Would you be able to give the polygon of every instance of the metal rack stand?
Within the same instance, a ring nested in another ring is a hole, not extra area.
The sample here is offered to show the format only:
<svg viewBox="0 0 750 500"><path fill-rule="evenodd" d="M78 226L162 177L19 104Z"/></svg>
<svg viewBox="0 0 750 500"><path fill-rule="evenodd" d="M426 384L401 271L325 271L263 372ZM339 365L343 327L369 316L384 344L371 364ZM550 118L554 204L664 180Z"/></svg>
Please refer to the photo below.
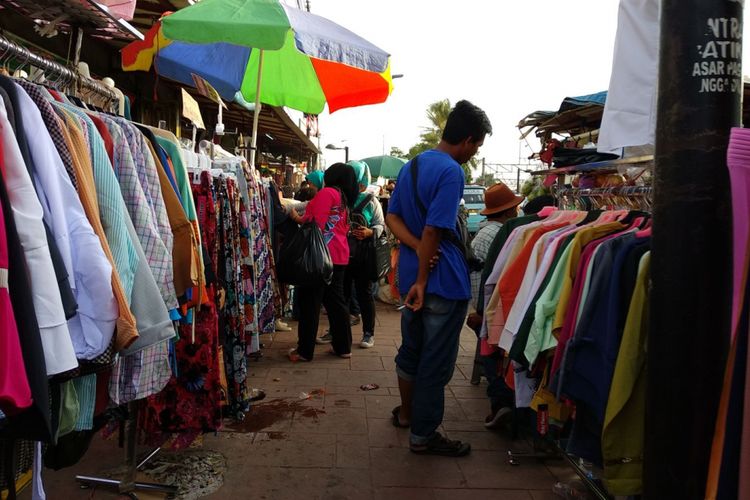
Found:
<svg viewBox="0 0 750 500"><path fill-rule="evenodd" d="M0 33L0 57L4 58L10 56L16 57L25 61L24 64L30 64L58 77L61 85L67 87L76 84L79 88L83 88L93 92L111 101L117 100L117 96L113 90L103 84L82 75L75 70L36 54L25 47L10 40Z"/></svg>
<svg viewBox="0 0 750 500"><path fill-rule="evenodd" d="M155 491L165 493L171 497L177 493L177 487L154 483L136 481L136 473L141 468L160 451L160 447L154 450L141 461L137 463L136 452L137 422L138 406L137 402L130 402L128 406L128 418L125 423L125 439L127 472L123 480L117 480L86 476L76 476L76 480L84 487L100 486L114 488L120 493L133 499L137 499L135 491ZM63 87L68 87L72 84L76 84L80 88L85 88L112 101L117 98L116 94L108 87L82 75L72 69L31 52L28 48L12 41L0 34L0 57L13 56L22 60L56 76Z"/></svg>
<svg viewBox="0 0 750 500"><path fill-rule="evenodd" d="M131 401L128 405L128 418L125 423L126 459L127 472L122 480L77 475L75 479L80 483L82 488L89 488L95 486L100 486L113 489L132 499L137 500L136 491L149 491L166 493L170 499L177 493L177 487L163 484L136 481L136 473L159 452L160 448L153 449L142 461L138 462L136 458L136 443L138 404Z"/></svg>

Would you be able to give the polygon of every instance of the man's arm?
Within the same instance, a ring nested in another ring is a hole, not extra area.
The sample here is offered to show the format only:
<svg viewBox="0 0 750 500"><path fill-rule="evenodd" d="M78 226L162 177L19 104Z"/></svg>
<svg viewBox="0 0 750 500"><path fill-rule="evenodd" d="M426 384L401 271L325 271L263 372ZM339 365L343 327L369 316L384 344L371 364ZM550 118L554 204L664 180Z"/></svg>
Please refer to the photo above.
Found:
<svg viewBox="0 0 750 500"><path fill-rule="evenodd" d="M407 306L414 311L420 310L423 306L426 287L433 260L437 254L442 236L442 229L427 225L423 231L422 237L417 249L417 253L419 260L419 264L417 280L408 293L405 302Z"/></svg>
<svg viewBox="0 0 750 500"><path fill-rule="evenodd" d="M401 243L406 245L416 251L417 251L420 244L420 239L415 236L409 229L404 221L400 216L390 212L386 217L386 223L393 234Z"/></svg>

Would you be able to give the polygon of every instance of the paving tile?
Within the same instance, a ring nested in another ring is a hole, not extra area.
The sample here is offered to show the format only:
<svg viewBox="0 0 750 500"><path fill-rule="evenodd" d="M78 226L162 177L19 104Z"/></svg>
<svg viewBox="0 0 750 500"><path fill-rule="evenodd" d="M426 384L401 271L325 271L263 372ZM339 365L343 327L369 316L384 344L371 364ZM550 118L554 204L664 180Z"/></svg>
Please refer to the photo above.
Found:
<svg viewBox="0 0 750 500"><path fill-rule="evenodd" d="M389 418L394 407L401 405L401 398L397 396L372 395L366 397L367 418Z"/></svg>
<svg viewBox="0 0 750 500"><path fill-rule="evenodd" d="M486 394L486 386L483 385L477 386L470 385L472 386L454 386L450 388L451 392L456 398L465 399L481 399L487 401L489 401Z"/></svg>
<svg viewBox="0 0 750 500"><path fill-rule="evenodd" d="M552 475L542 463L527 462L520 466L512 466L507 463L507 452L473 451L468 457L458 462L467 482L468 488L488 488L525 489L533 485L552 484L554 479Z"/></svg>
<svg viewBox="0 0 750 500"><path fill-rule="evenodd" d="M370 469L369 443L367 436L361 435L354 436L350 435L339 435L337 438L336 467L343 468Z"/></svg>
<svg viewBox="0 0 750 500"><path fill-rule="evenodd" d="M312 417L305 416L304 413L295 413L292 425L292 431L300 433L323 434L352 434L365 435L367 432L367 426L364 409L346 408L335 408L327 407L322 414L319 414Z"/></svg>
<svg viewBox="0 0 750 500"><path fill-rule="evenodd" d="M351 370L375 370L384 371L383 364L379 356L353 356L351 359Z"/></svg>
<svg viewBox="0 0 750 500"><path fill-rule="evenodd" d="M325 369L311 367L312 363L300 364L302 363L293 364L289 363L289 367L279 368L271 368L266 379L278 385L308 385L312 387L322 387L326 385L329 370Z"/></svg>
<svg viewBox="0 0 750 500"><path fill-rule="evenodd" d="M448 431L466 431L471 432L486 431L482 423L478 421L468 421L464 418L465 419L444 419L443 423L443 427Z"/></svg>
<svg viewBox="0 0 750 500"><path fill-rule="evenodd" d="M461 408L465 414L468 420L479 421L483 422L489 413L489 404L487 400L473 399L465 399L457 398L458 401Z"/></svg>
<svg viewBox="0 0 750 500"><path fill-rule="evenodd" d="M560 500L559 496L552 492L551 486L549 490L533 490L529 491L530 496L534 500Z"/></svg>
<svg viewBox="0 0 750 500"><path fill-rule="evenodd" d="M435 496L432 489L414 488L399 488L390 487L388 488L376 488L374 494L375 500L435 500Z"/></svg>
<svg viewBox="0 0 750 500"><path fill-rule="evenodd" d="M365 408L365 396L361 395L326 394L325 401L325 407L344 408Z"/></svg>
<svg viewBox="0 0 750 500"><path fill-rule="evenodd" d="M395 371L396 367L395 358L391 356L381 356L381 358L380 358L384 368L384 371L393 372Z"/></svg>
<svg viewBox="0 0 750 500"><path fill-rule="evenodd" d="M409 430L394 427L390 419L378 418L367 418L369 445L372 448L408 448Z"/></svg>
<svg viewBox="0 0 750 500"><path fill-rule="evenodd" d="M389 305L378 304L376 346L372 349L354 349L351 361L325 355L326 346L318 346L313 363L289 363L286 352L297 344L296 322L294 331L260 336L265 346L263 359L248 365L248 385L266 390L266 399L254 405L243 423L227 423L221 433L204 435L202 447L225 454L230 464L225 476L225 486L209 499L244 498L267 500L304 499L339 500L458 500L482 498L508 500L553 500L552 487L556 481L575 477L575 473L562 462L523 460L520 468L507 465L507 449L526 453L532 449L526 440L511 441L507 433L486 430L482 423L489 410L485 380L478 386L471 385L470 378L476 344L473 332L463 329L455 374L446 391L444 421L438 430L451 438L465 440L473 445L472 455L460 459L418 456L408 451L409 430L392 427L389 417L392 407L400 404L394 358L401 342L399 314ZM97 436L83 460L73 468L57 471L45 470L45 486L58 498L81 498L81 493L71 476L77 474L101 475L105 470L121 464L122 454L115 440L103 440ZM300 391L309 393L316 389L326 391L306 400L299 400ZM379 390L363 391L358 387L369 383L379 384ZM97 499L118 498L116 494L97 491ZM30 500L30 493L24 490L19 499ZM322 315L321 334L328 324Z"/></svg>
<svg viewBox="0 0 750 500"><path fill-rule="evenodd" d="M332 434L327 435L317 434L302 435L291 433L279 433L270 440L257 440L253 434L228 433L220 433L218 439L204 443L205 448L218 450L227 457L229 470L246 468L250 466L295 467L334 467L336 451L336 436Z"/></svg>
<svg viewBox="0 0 750 500"><path fill-rule="evenodd" d="M496 489L492 490L480 489L434 489L433 491L435 500L475 500L485 498L503 500L533 500L526 490L518 490Z"/></svg>
<svg viewBox="0 0 750 500"><path fill-rule="evenodd" d="M355 500L373 500L373 494L368 470L309 468L293 468L258 466L239 472L230 468L226 476L224 487L214 494L206 498L212 500L223 500L228 498L262 500L297 500L301 498L312 500L348 499Z"/></svg>
<svg viewBox="0 0 750 500"><path fill-rule="evenodd" d="M463 488L467 483L458 465L459 459L441 457L416 455L404 448L370 448L372 481L375 487L389 486L439 488Z"/></svg>
<svg viewBox="0 0 750 500"><path fill-rule="evenodd" d="M353 357L384 357L394 359L397 353L397 347L391 339L384 339L376 335L375 340L375 347L368 349L355 349L353 352Z"/></svg>
<svg viewBox="0 0 750 500"><path fill-rule="evenodd" d="M328 385L346 385L359 387L361 385L374 383L379 385L381 388L388 387L398 387L398 381L395 373L392 373L381 370L361 370L357 371L330 369L328 372Z"/></svg>
<svg viewBox="0 0 750 500"><path fill-rule="evenodd" d="M375 394L382 395L389 395L389 388L381 386L377 389L369 391L362 391L361 386L353 385L337 385L337 383L342 384L346 381L336 381L333 383L326 384L325 390L327 396L336 395L359 395L363 396L367 394L371 395Z"/></svg>
<svg viewBox="0 0 750 500"><path fill-rule="evenodd" d="M463 441L471 444L473 450L498 451L509 450L513 449L513 443L510 438L502 434L482 429L484 430L470 432L464 431L446 430L446 434L450 439Z"/></svg>

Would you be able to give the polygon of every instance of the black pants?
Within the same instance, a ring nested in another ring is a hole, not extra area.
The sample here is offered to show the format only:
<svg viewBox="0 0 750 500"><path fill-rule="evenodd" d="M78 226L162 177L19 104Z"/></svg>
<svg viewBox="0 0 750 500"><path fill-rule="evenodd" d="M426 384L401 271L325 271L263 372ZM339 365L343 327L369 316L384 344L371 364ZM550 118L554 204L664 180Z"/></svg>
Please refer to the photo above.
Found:
<svg viewBox="0 0 750 500"><path fill-rule="evenodd" d="M351 353L352 336L351 331L348 301L344 292L344 282L346 266L335 265L331 285L315 287L297 287L297 298L299 302L300 313L298 333L298 351L299 355L309 360L313 359L316 338L318 330L321 304L325 305L330 325L330 333L332 337L332 346L335 353L340 354L346 354Z"/></svg>
<svg viewBox="0 0 750 500"><path fill-rule="evenodd" d="M350 296L354 287L356 293L356 300L359 306L362 322L363 334L368 335L374 335L375 321L375 303L372 291L373 282L369 280L369 277L359 275L356 270L348 266L345 276L344 289Z"/></svg>

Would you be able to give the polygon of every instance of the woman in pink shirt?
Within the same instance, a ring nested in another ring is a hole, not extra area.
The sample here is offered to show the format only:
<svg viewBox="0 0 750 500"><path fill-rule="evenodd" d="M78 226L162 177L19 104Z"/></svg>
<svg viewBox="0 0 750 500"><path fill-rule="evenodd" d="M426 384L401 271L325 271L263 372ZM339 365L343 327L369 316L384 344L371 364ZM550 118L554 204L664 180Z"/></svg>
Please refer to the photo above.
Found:
<svg viewBox="0 0 750 500"><path fill-rule="evenodd" d="M333 278L330 284L317 287L297 287L297 295L300 306L300 316L298 330L298 347L290 352L289 356L292 361L309 361L313 358L319 322L321 304L325 305L330 325L331 343L331 353L346 358L351 357L352 338L348 302L345 297L343 285L345 271L349 261L349 249L347 237L349 229L348 214L359 195L356 176L351 166L337 162L326 170L324 178L325 185L307 205L304 217L299 216L293 211L292 218L299 223L314 221L320 227L329 250L334 266Z"/></svg>

